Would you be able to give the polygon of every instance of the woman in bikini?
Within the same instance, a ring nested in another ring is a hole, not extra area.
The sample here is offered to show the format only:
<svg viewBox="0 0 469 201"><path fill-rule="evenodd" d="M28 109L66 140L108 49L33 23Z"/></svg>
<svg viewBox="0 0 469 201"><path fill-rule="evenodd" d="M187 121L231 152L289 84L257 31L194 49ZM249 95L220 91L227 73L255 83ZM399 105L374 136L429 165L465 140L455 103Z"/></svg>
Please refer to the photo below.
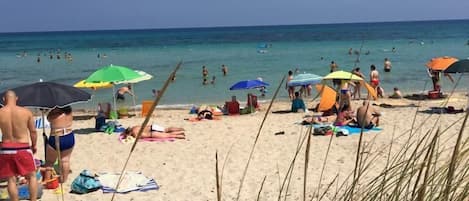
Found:
<svg viewBox="0 0 469 201"><path fill-rule="evenodd" d="M170 138L185 139L184 129L183 128L171 127L165 128L155 124L151 125L149 125L145 127L142 133L139 138ZM125 139L128 136L136 137L141 127L142 126L134 126L126 129L123 134Z"/></svg>
<svg viewBox="0 0 469 201"><path fill-rule="evenodd" d="M46 148L46 161L45 165L47 170L51 170L58 157L57 145L59 145L60 156L61 160L61 182L63 183L67 181L68 176L70 172L70 159L75 143L75 137L72 128L73 117L72 114L72 108L69 106L61 108L55 108L48 113L47 118L50 123L51 129ZM51 176L51 172L46 170L45 178L47 181ZM59 141L55 142L58 137Z"/></svg>

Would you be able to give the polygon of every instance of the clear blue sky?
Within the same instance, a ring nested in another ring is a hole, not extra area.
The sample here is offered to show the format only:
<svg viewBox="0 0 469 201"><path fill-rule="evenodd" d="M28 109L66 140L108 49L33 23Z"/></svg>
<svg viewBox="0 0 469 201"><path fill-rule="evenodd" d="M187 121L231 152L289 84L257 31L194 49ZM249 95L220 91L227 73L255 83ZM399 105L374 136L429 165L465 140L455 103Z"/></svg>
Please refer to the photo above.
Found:
<svg viewBox="0 0 469 201"><path fill-rule="evenodd" d="M0 32L47 31L77 30L119 29L194 27L231 26L303 24L392 21L426 20L443 19L469 19L469 0L330 0L177 0L56 0L0 0Z"/></svg>

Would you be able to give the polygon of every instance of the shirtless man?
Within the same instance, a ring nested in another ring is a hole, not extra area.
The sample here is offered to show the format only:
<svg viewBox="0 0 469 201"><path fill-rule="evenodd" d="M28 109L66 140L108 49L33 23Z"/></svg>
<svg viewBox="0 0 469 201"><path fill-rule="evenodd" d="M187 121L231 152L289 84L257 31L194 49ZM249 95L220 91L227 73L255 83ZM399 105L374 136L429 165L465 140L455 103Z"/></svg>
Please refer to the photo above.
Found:
<svg viewBox="0 0 469 201"><path fill-rule="evenodd" d="M129 85L121 87L122 88L119 88L116 94L116 100L120 100L124 101L125 100L125 96L124 96L126 93L132 95L130 96L134 96L134 95L131 90L132 90L130 83Z"/></svg>
<svg viewBox="0 0 469 201"><path fill-rule="evenodd" d="M390 60L387 58L385 58L384 61L384 72L390 72L391 70L392 65Z"/></svg>
<svg viewBox="0 0 469 201"><path fill-rule="evenodd" d="M34 119L32 113L28 110L22 107L16 106L17 97L14 91L8 90L3 97L5 106L0 109L0 127L2 134L2 141L0 144L0 178L8 178L8 191L10 200L15 201L19 200L16 182L16 176L25 176L29 183L30 200L36 201L37 189L36 167L33 155L37 150L36 144L37 140L37 136Z"/></svg>
<svg viewBox="0 0 469 201"><path fill-rule="evenodd" d="M183 128L171 127L165 128L155 124L151 125L149 125L145 127L141 135L140 134L140 138L170 138L185 139L184 129ZM130 127L125 130L123 134L127 137L128 136L136 137L141 127L142 126L133 126L135 127Z"/></svg>
<svg viewBox="0 0 469 201"><path fill-rule="evenodd" d="M370 80L371 84L375 90L377 90L377 86L378 88L380 82L379 79L379 73L376 69L376 67L373 63L370 67Z"/></svg>
<svg viewBox="0 0 469 201"><path fill-rule="evenodd" d="M358 125L366 129L370 129L376 126L379 126L379 117L381 114L375 107L370 104L368 100L364 100L366 101L363 101L363 105L358 108L357 111L357 117L356 115Z"/></svg>

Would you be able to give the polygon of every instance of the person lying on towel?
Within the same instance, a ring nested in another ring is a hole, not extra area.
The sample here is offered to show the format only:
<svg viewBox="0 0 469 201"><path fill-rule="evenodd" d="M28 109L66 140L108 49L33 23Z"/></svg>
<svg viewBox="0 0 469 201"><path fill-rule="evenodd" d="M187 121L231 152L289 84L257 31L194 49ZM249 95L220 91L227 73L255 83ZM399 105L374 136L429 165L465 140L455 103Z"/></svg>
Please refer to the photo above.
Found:
<svg viewBox="0 0 469 201"><path fill-rule="evenodd" d="M185 135L184 131L186 131L182 128L172 127L165 128L156 124L152 124L154 125L149 125L144 128L142 134L140 135L140 139L147 138L170 138L185 139ZM142 126L134 126L132 127L128 127L123 133L125 139L128 136L136 137L141 127Z"/></svg>

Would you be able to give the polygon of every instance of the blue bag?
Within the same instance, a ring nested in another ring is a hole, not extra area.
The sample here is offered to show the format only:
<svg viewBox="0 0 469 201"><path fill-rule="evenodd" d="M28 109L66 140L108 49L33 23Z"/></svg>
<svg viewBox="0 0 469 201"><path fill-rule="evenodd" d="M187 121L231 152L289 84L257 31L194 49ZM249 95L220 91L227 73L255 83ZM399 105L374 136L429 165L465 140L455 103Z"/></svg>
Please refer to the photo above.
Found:
<svg viewBox="0 0 469 201"><path fill-rule="evenodd" d="M75 178L71 185L71 192L73 193L80 194L84 194L92 192L99 190L102 186L98 180L97 181L96 176L92 175L90 171L86 170L83 170L77 178Z"/></svg>

